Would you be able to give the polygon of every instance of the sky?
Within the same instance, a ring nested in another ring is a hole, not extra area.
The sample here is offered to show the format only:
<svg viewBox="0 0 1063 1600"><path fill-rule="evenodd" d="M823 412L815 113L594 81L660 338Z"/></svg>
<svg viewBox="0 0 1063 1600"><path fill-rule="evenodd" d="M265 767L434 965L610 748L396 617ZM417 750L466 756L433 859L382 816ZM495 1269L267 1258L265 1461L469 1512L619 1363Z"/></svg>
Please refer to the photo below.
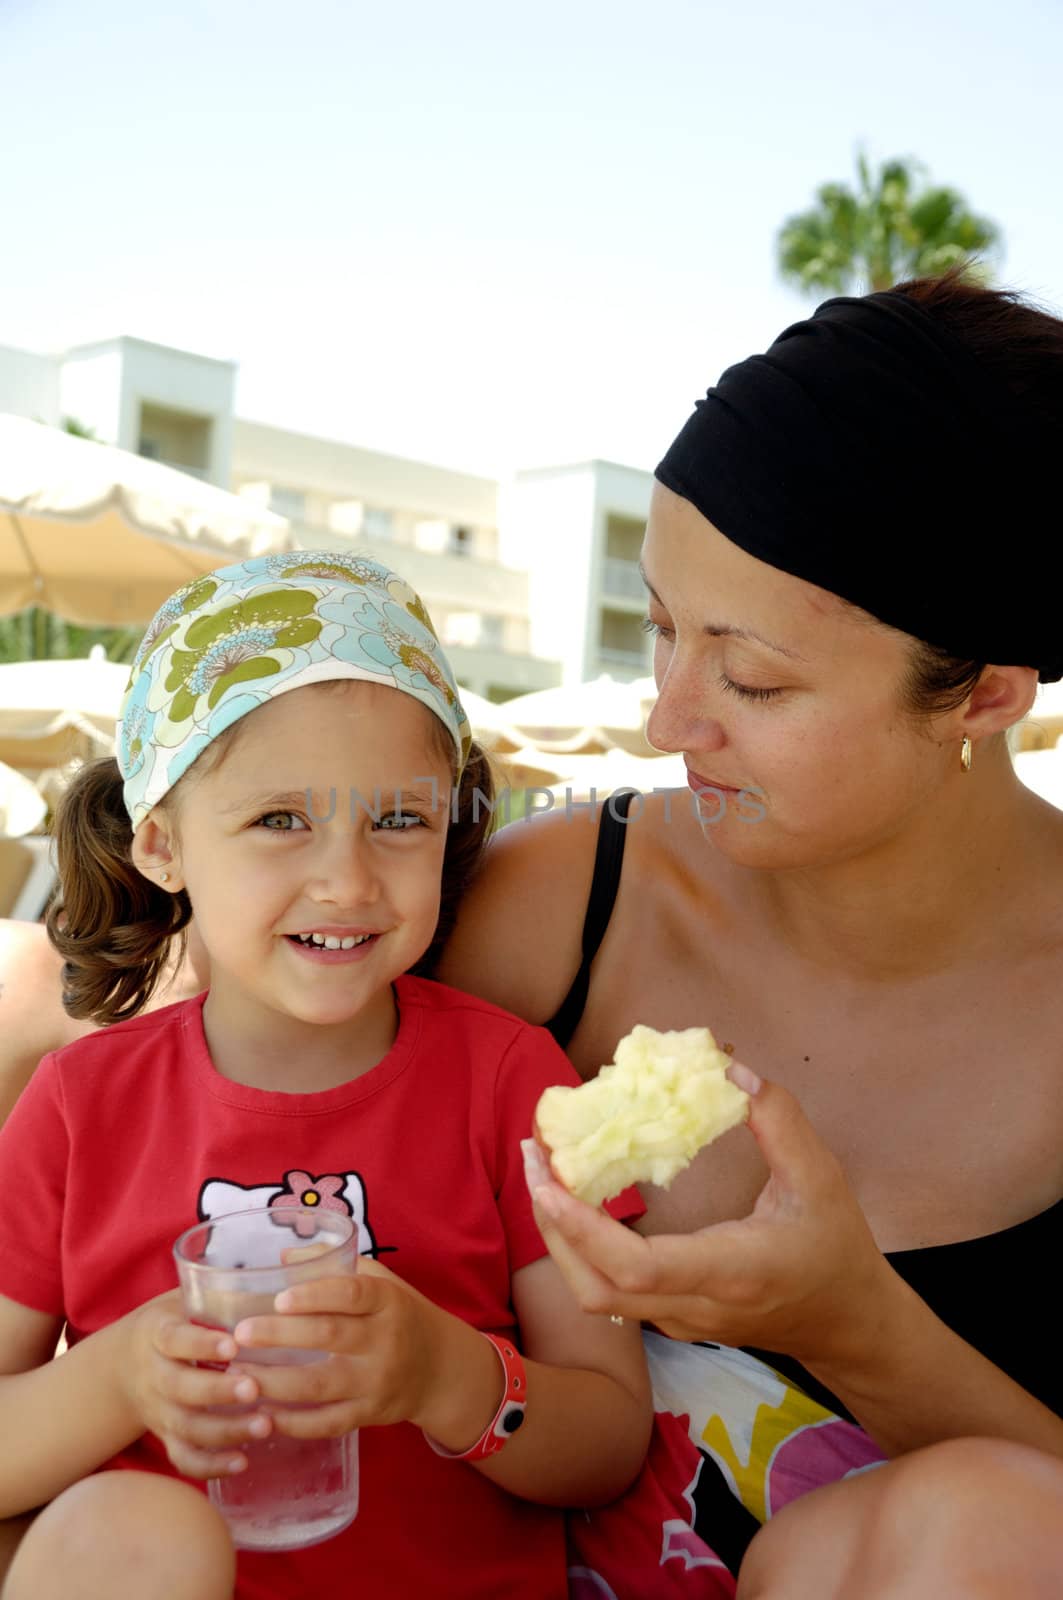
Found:
<svg viewBox="0 0 1063 1600"><path fill-rule="evenodd" d="M238 362L238 415L489 475L595 456L652 468L702 392L725 366L759 349L815 304L779 282L774 241L783 219L809 205L819 183L850 178L858 143L876 160L911 155L1003 227L1007 243L998 278L1063 310L1062 0L805 0L525 0L299 0L0 0L0 343L44 351L126 333Z"/></svg>

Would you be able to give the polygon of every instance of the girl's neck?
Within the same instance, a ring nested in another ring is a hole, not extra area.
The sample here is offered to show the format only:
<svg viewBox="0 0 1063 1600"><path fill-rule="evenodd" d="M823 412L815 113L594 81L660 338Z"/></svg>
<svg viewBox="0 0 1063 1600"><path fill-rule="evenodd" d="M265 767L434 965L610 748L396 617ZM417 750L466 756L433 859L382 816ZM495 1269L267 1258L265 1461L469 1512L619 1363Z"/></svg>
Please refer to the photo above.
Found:
<svg viewBox="0 0 1063 1600"><path fill-rule="evenodd" d="M925 976L1000 950L1002 940L1014 940L1037 925L1035 901L1055 884L1063 864L1063 829L1059 813L1020 785L1008 764L958 781L905 830L860 856L818 868L759 874L762 912L773 933L813 966L828 966L840 975L873 981Z"/></svg>
<svg viewBox="0 0 1063 1600"><path fill-rule="evenodd" d="M215 1071L231 1081L261 1090L290 1093L320 1092L357 1079L375 1067L390 1051L398 1031L398 1006L391 986L377 994L356 1017L334 1024L310 1022L266 1007L226 983L224 974L216 974L204 1006L202 1023Z"/></svg>

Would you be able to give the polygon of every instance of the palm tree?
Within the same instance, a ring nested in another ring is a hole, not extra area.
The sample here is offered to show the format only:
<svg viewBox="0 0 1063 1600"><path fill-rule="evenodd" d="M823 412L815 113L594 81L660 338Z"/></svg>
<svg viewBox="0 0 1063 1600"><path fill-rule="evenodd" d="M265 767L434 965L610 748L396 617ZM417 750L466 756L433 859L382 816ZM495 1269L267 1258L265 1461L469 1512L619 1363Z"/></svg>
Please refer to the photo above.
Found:
<svg viewBox="0 0 1063 1600"><path fill-rule="evenodd" d="M787 219L777 237L778 264L784 280L809 293L882 290L907 277L938 274L962 261L972 262L974 273L986 276L985 258L996 251L1001 242L1001 230L992 220L973 214L963 196L952 188L930 185L924 168L911 158L885 161L875 173L861 150L856 159L858 182L857 192L843 183L827 183L817 191L815 207Z"/></svg>

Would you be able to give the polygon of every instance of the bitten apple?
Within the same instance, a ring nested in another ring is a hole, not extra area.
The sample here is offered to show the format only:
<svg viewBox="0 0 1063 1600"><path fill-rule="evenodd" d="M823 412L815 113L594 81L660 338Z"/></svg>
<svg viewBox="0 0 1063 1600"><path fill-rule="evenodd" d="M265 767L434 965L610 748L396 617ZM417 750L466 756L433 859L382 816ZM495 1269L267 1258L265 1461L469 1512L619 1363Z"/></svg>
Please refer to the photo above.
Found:
<svg viewBox="0 0 1063 1600"><path fill-rule="evenodd" d="M569 1191L594 1206L615 1195L631 1183L645 1181L664 1187L688 1164L699 1149L748 1117L749 1096L725 1076L730 1057L719 1048L707 1027L663 1032L639 1024L617 1044L614 1063L604 1066L595 1078L578 1087L554 1086L543 1092L536 1109L536 1135L548 1154L553 1174Z"/></svg>

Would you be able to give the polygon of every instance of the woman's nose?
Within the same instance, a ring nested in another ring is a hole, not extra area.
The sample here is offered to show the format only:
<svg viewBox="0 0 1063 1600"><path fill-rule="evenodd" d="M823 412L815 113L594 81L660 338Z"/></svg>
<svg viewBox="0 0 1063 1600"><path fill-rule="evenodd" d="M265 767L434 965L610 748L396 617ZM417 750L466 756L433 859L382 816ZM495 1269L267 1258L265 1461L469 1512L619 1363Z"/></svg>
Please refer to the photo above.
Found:
<svg viewBox="0 0 1063 1600"><path fill-rule="evenodd" d="M661 685L657 699L647 720L646 735L649 742L655 749L667 753L678 753L694 751L712 752L722 747L725 741L723 727L719 720L705 713L705 685L699 681L697 674L678 669L674 659Z"/></svg>

